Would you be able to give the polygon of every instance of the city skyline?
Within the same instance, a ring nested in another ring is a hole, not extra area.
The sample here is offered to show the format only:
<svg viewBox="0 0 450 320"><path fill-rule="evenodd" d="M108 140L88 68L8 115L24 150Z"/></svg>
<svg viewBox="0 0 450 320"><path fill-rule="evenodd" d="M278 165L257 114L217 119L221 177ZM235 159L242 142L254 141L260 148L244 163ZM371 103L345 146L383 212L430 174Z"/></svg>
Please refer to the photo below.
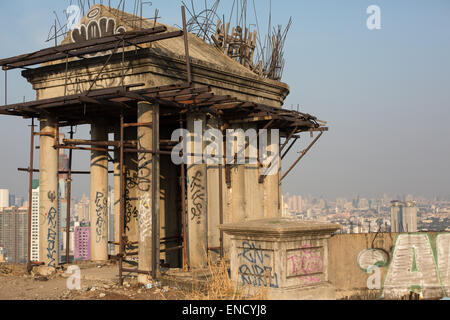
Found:
<svg viewBox="0 0 450 320"><path fill-rule="evenodd" d="M450 102L450 92L447 87L450 70L450 44L447 40L450 32L450 2L437 0L431 5L416 1L374 1L381 7L381 30L367 30L367 8L373 1L348 1L342 4L326 0L319 2L285 1L287 7L272 7L273 24L286 22L291 15L293 22L285 48L286 68L282 81L290 85L291 91L285 102L285 107L311 112L328 122L330 129L283 182L283 192L323 194L329 197L350 196L355 192L366 195L405 193L446 196L450 189L450 140L444 138L450 135L448 106ZM2 38L10 45L0 47L0 57L6 57L48 46L46 42L50 25L54 20L53 10L61 14L68 4L64 1L48 1L48 6L44 7L33 1L0 2ZM28 120L1 116L0 121L0 144L8 157L3 158L0 173L0 187L7 184L13 194L26 194L27 173L17 172L17 167L28 167L29 147ZM8 102L15 102L35 99L35 93L19 71L10 71L8 75ZM155 8L159 8L162 21L172 25L179 23L180 13L171 2L153 1L153 6L145 9L144 15L151 16ZM311 139L305 135L283 162L283 170L287 169L297 156L296 152L307 146ZM73 194L80 195L89 185L89 177L75 176L73 186ZM89 152L75 152L77 170L87 170L89 166ZM89 126L77 127L80 138L89 138ZM268 6L261 4L258 9L261 20L268 15ZM9 25L19 25L13 34L8 32ZM4 90L1 84L0 99L3 104ZM423 130L424 123L433 123ZM0 82L5 83L2 75Z"/></svg>

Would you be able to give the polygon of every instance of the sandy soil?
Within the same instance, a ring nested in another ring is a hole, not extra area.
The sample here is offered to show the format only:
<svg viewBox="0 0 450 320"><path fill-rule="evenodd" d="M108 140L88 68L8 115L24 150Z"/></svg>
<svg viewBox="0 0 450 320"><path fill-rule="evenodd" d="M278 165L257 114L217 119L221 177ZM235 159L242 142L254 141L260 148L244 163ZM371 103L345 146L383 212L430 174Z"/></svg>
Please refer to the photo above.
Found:
<svg viewBox="0 0 450 320"><path fill-rule="evenodd" d="M81 265L81 290L69 290L67 286L68 276L63 270L58 270L57 274L50 277L34 277L26 272L25 266L0 265L0 300L174 300L185 299L185 294L177 288L166 286L162 287L157 284L150 289L139 286L134 278L129 278L125 280L123 287L118 286L117 266L113 265Z"/></svg>

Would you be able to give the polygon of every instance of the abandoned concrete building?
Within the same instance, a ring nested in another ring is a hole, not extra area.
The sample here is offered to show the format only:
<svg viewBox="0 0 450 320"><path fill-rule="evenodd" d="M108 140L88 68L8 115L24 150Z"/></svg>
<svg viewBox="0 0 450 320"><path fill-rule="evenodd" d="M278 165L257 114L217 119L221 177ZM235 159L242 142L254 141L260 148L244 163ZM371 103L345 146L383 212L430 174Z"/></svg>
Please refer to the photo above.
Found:
<svg viewBox="0 0 450 320"><path fill-rule="evenodd" d="M296 275L296 270L283 265L275 272L278 259L289 259L286 254L302 255L305 250L316 257L318 268L312 272L315 285L327 283L327 239L339 226L323 223L299 224L282 219L281 180L290 170L283 174L280 165L274 174L262 175L264 167L257 151L258 162L251 164L229 164L224 161L226 142L220 161L213 163L200 162L175 164L171 157L174 146L186 141L179 137L174 141L172 133L180 128L193 132L199 120L203 125L200 130L216 129L225 136L226 129L234 129L240 134L250 129L278 129L277 154L279 164L303 132L315 137L307 151L328 128L314 116L282 107L291 88L274 77L263 77L245 63L186 31L186 20L183 13L183 30L149 19L137 19L131 14L101 5L94 5L82 19L79 27L71 31L60 45L0 61L4 71L24 67L22 74L37 92L35 101L0 106L0 114L32 119L31 138L39 136L39 168L33 168L33 154L35 147L32 140L29 172L31 181L34 172L38 172L40 184L40 261L29 261L29 265L42 264L55 267L59 265L57 250L59 241L57 220L58 174L58 149L83 150L91 153L90 174L91 258L94 262L117 258L120 281L125 274L137 274L142 284L159 276L161 266L191 270L206 268L209 259L239 259L239 254L232 255L240 245L238 241L251 238L264 244L264 256L270 256L271 277L277 281L273 288L305 286L310 275L307 271ZM108 255L108 235L106 207L108 184L114 187L115 242L116 252L114 257ZM85 124L91 125L91 140L58 139L60 129ZM251 54L251 46L243 45L238 57ZM108 165L113 162L114 181L108 181ZM248 141L242 151L247 159L252 156ZM196 150L188 149L187 157L199 157ZM70 161L68 175L69 186L73 175ZM40 121L40 130L34 128L34 120ZM233 273L245 272L232 265ZM199 153L207 146L203 140ZM108 135L114 133L114 140L108 140ZM137 262L137 268L131 265L132 260ZM272 140L269 133L264 139ZM256 269L267 271L265 266ZM34 69L28 67L40 64Z"/></svg>

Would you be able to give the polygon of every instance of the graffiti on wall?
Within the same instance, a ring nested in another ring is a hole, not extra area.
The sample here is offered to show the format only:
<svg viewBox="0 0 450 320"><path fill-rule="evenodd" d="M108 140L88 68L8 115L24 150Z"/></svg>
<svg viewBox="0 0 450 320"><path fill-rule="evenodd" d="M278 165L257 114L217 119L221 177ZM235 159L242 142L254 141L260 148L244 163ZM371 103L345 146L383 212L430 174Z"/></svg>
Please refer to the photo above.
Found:
<svg viewBox="0 0 450 320"><path fill-rule="evenodd" d="M73 29L71 32L71 39L73 43L79 43L101 37L110 36L125 33L126 29L124 26L118 25L115 18L102 17L98 18L100 14L100 8L94 8L86 15L87 22L86 24L82 24L78 27Z"/></svg>
<svg viewBox="0 0 450 320"><path fill-rule="evenodd" d="M322 247L313 247L308 244L304 244L300 250L296 250L288 252L287 259L287 277L295 277L303 284L311 284L318 283L322 281L323 268Z"/></svg>
<svg viewBox="0 0 450 320"><path fill-rule="evenodd" d="M261 287L279 288L278 279L278 275L273 270L273 251L265 250L262 249L261 245L256 245L256 243L251 241L243 241L238 256L240 259L238 271L243 286L244 285L251 285Z"/></svg>
<svg viewBox="0 0 450 320"><path fill-rule="evenodd" d="M129 232L131 228L130 227L134 221L137 221L138 217L138 212L137 208L134 204L134 200L130 194L134 190L131 190L137 187L137 173L127 168L125 171L125 181L126 185L125 194L125 223L124 225L126 232Z"/></svg>
<svg viewBox="0 0 450 320"><path fill-rule="evenodd" d="M138 164L138 173L136 182L139 192L149 192L150 190L151 184L152 156L146 153L142 152L138 154L137 160ZM143 140L146 134L144 133L138 136L137 143L137 149L142 150L149 149L143 146ZM147 133L150 134L152 133Z"/></svg>
<svg viewBox="0 0 450 320"><path fill-rule="evenodd" d="M105 219L107 212L107 199L104 194L105 193L99 192L98 193L97 191L95 200L96 222L95 221L96 229L96 243L99 243L107 240L106 233L107 235L106 224L106 219Z"/></svg>
<svg viewBox="0 0 450 320"><path fill-rule="evenodd" d="M191 219L194 223L201 224L202 220L206 212L206 208L204 207L205 201L205 187L202 180L203 174L201 170L197 170L192 176L190 180L189 188L190 192L190 197L192 204L190 209L191 213Z"/></svg>
<svg viewBox="0 0 450 320"><path fill-rule="evenodd" d="M121 85L122 79L122 75L125 76L132 70L132 63L130 61L125 63L124 70L120 67L116 70L109 68L105 68L102 73L98 76L97 72L88 72L85 70L77 70L74 68L70 68L67 73L66 94L70 95L77 94L87 91L90 87L92 81L96 80L93 89L103 89ZM118 24L115 18L99 17L102 11L98 8L93 8L86 16L86 22L73 29L70 33L70 38L72 43L79 43L101 37L124 33L127 31L125 27ZM84 56L87 58L108 55L112 53L110 49L109 51L101 52Z"/></svg>
<svg viewBox="0 0 450 320"><path fill-rule="evenodd" d="M378 249L362 250L358 256L358 265L365 272L370 273L377 271L379 267L387 266L387 271L382 288L382 297L390 299L400 298L411 291L419 291L425 299L430 298L438 298L450 294L449 290L450 276L450 234L438 234L435 240L435 246L433 247L433 242L429 235L425 234L401 234L397 236L391 255L392 256L388 264L388 255L384 250Z"/></svg>
<svg viewBox="0 0 450 320"><path fill-rule="evenodd" d="M57 239L57 210L53 207L51 207L48 212L47 217L48 230L47 235L47 254L48 264L46 264L50 267L56 267L56 259L57 251L56 253L57 245L56 243Z"/></svg>
<svg viewBox="0 0 450 320"><path fill-rule="evenodd" d="M139 202L139 207L138 222L140 242L144 242L146 238L151 238L152 234L152 212L151 201L148 191L140 197Z"/></svg>

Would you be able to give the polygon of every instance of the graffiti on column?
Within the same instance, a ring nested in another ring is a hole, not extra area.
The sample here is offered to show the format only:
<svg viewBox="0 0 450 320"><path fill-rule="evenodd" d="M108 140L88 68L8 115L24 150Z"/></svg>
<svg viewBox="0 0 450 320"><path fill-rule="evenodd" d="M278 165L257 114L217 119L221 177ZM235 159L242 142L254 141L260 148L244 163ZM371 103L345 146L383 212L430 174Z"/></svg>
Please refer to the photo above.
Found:
<svg viewBox="0 0 450 320"><path fill-rule="evenodd" d="M257 246L255 242L243 241L241 251L237 256L241 258L238 270L241 279L242 285L262 286L266 287L277 288L279 287L277 273L274 273L272 265L273 263L272 252L270 251L263 250L260 245Z"/></svg>
<svg viewBox="0 0 450 320"><path fill-rule="evenodd" d="M190 197L192 202L191 213L191 220L198 224L201 224L203 212L205 211L203 204L205 200L205 187L202 180L203 174L200 170L197 170L191 178L190 187Z"/></svg>
<svg viewBox="0 0 450 320"><path fill-rule="evenodd" d="M302 282L306 282L308 284L318 283L322 281L320 275L323 271L323 261L321 253L321 248L314 248L308 244L302 246L301 249L289 254L287 258L288 264L288 274L290 275L297 276Z"/></svg>
<svg viewBox="0 0 450 320"><path fill-rule="evenodd" d="M132 174L132 172L128 169L126 169L125 174L126 184L127 188L125 190L125 202L126 206L125 211L125 226L124 226L126 231L130 231L130 226L132 219L137 220L138 218L138 210L133 204L130 194L130 189L135 188L137 185L137 175L136 173Z"/></svg>
<svg viewBox="0 0 450 320"><path fill-rule="evenodd" d="M52 206L49 210L47 216L48 231L47 234L47 258L49 259L48 266L51 267L56 267L56 256L57 252L56 251L57 247L56 243L57 237L57 210Z"/></svg>
<svg viewBox="0 0 450 320"><path fill-rule="evenodd" d="M148 193L144 193L144 195L140 197L139 204L139 213L138 217L139 233L140 241L143 242L147 237L151 237L152 233L152 213L151 200Z"/></svg>
<svg viewBox="0 0 450 320"><path fill-rule="evenodd" d="M152 162L149 155L147 153L139 152L137 160L139 164L138 170L137 181L138 190L142 192L150 192L151 176L151 167ZM141 141L144 136L144 134L138 137L137 145L137 149L139 150L146 149L142 147L142 141Z"/></svg>
<svg viewBox="0 0 450 320"><path fill-rule="evenodd" d="M103 241L107 241L105 233L106 223L105 219L107 206L107 199L104 194L105 193L99 192L98 193L97 191L95 200L96 220L96 243L99 243Z"/></svg>

